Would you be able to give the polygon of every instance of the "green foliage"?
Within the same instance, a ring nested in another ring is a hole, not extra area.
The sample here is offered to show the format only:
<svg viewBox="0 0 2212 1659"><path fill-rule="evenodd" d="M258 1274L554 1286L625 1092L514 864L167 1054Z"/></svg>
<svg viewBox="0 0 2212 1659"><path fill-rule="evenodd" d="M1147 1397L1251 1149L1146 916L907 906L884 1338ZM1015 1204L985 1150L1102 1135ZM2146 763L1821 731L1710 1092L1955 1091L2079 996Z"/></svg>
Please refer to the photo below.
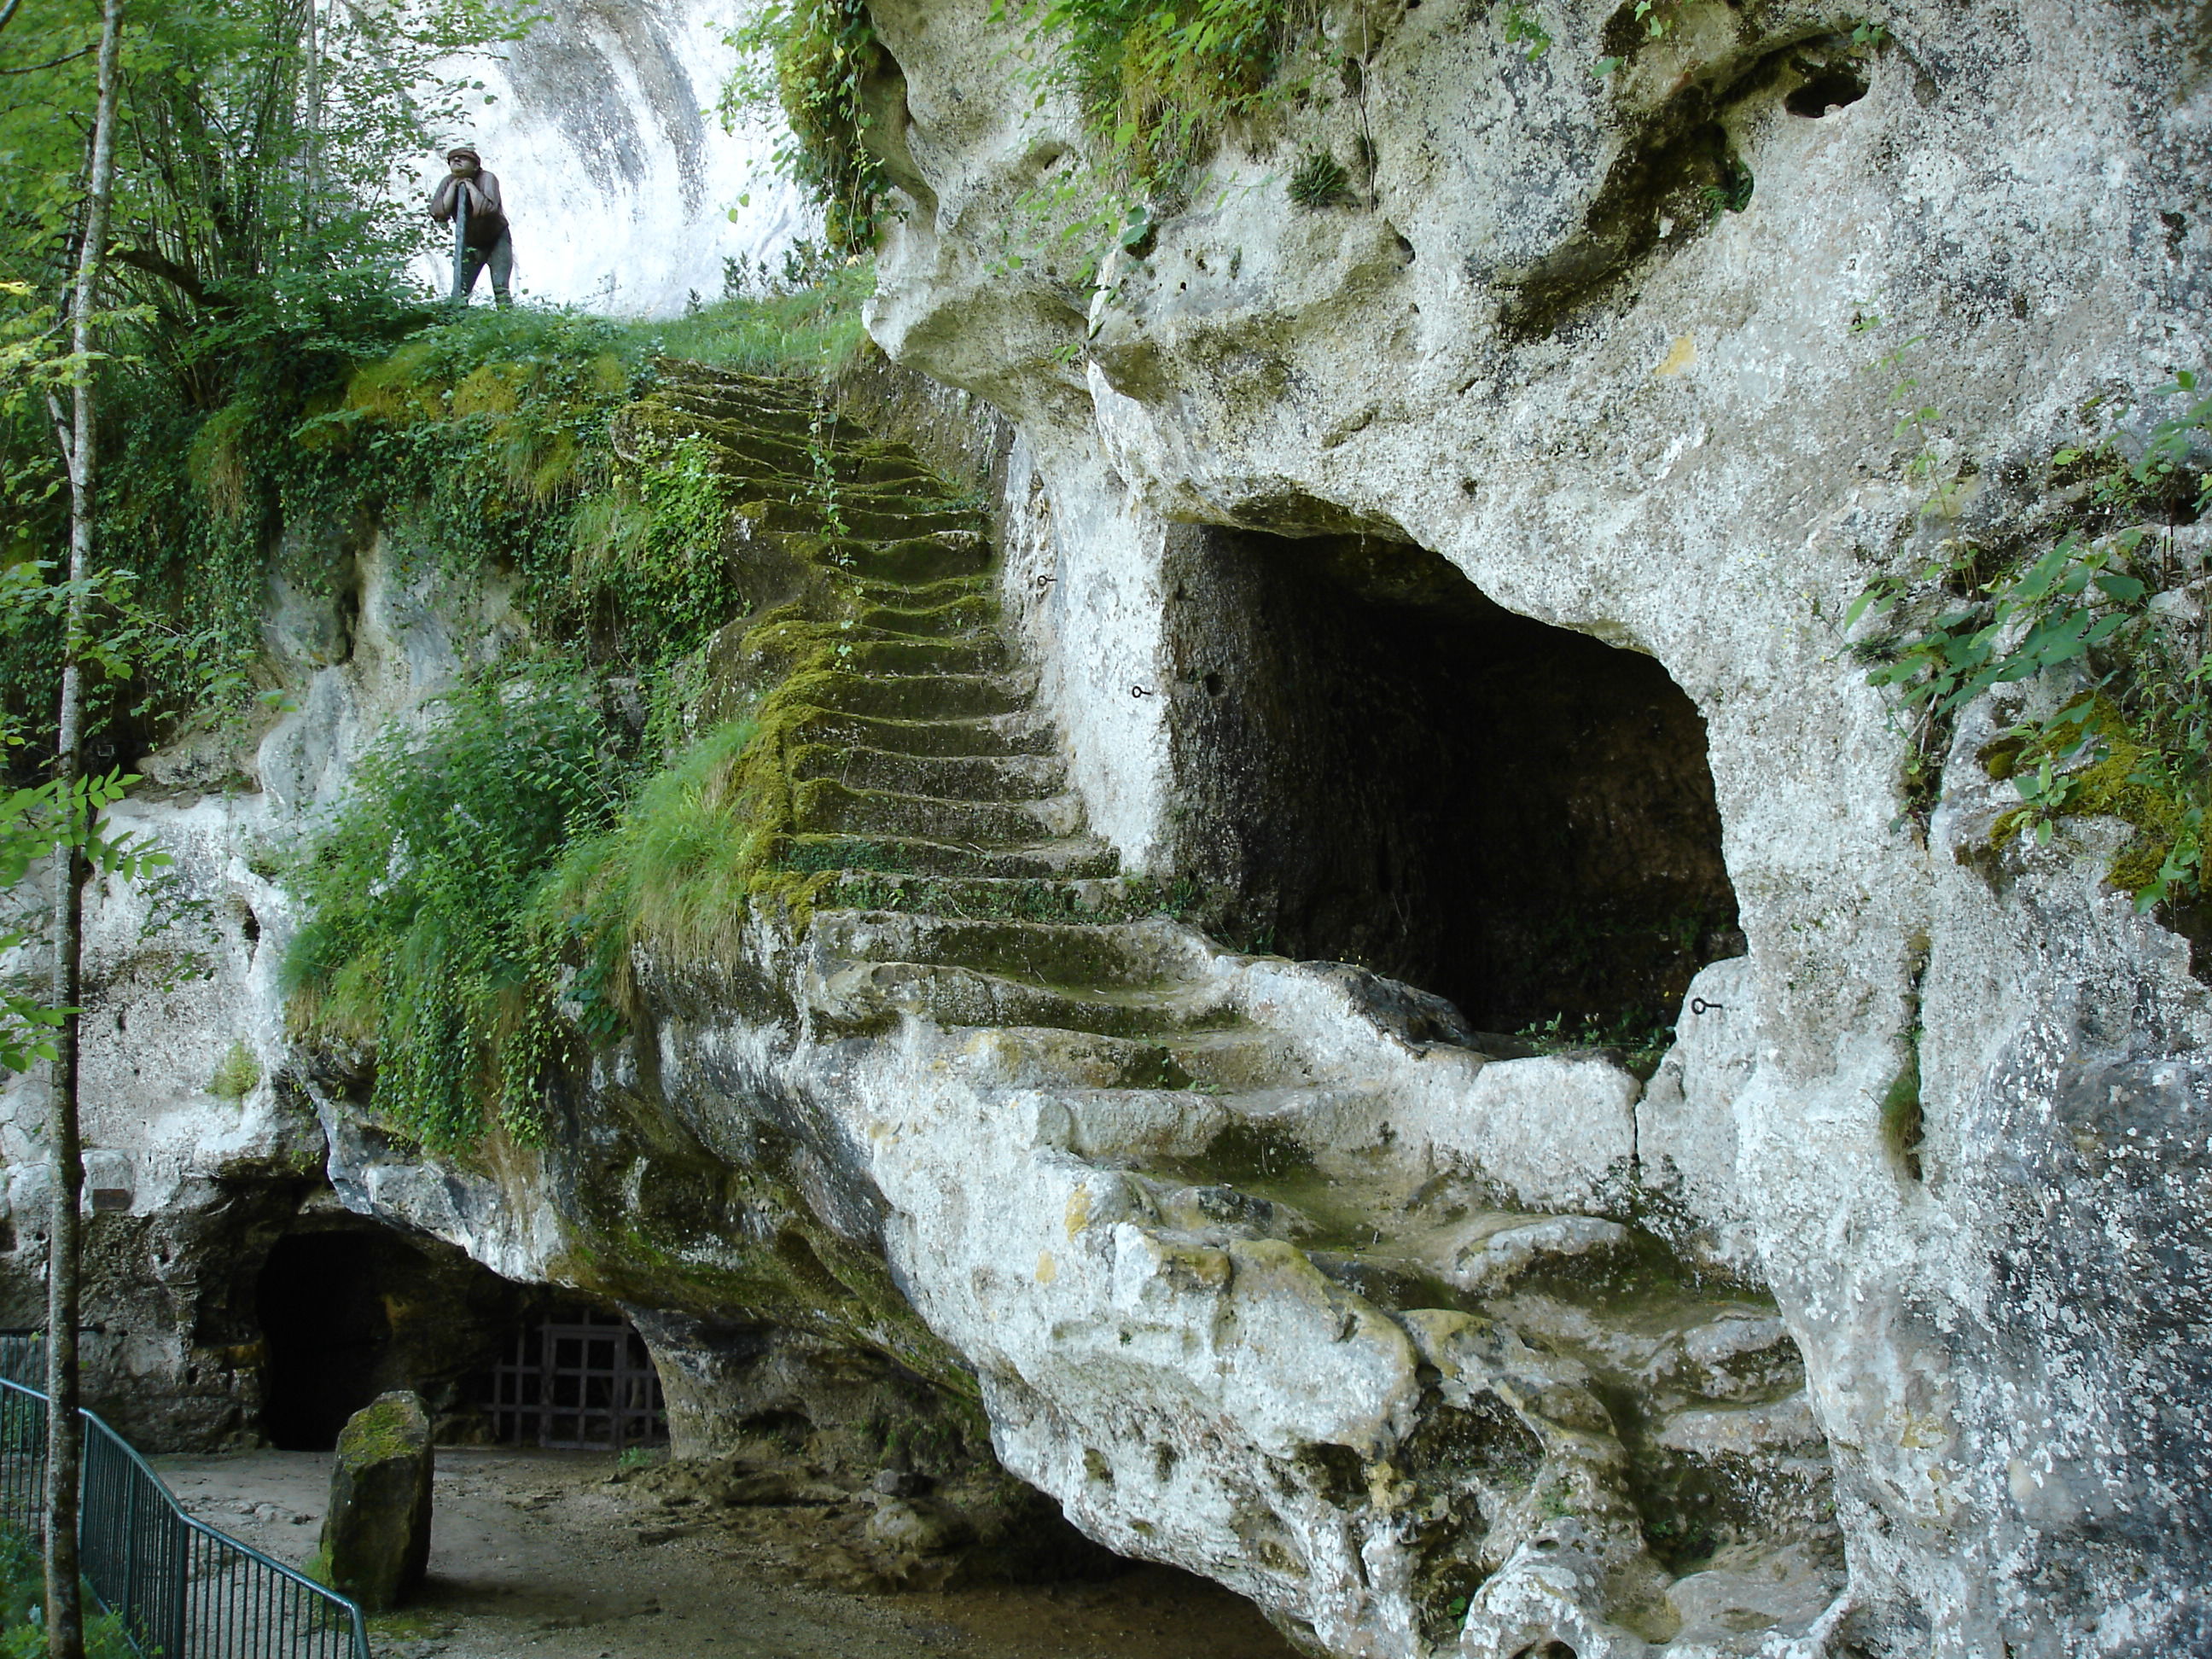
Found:
<svg viewBox="0 0 2212 1659"><path fill-rule="evenodd" d="M1748 207L1753 193L1755 181L1750 168L1731 157L1726 165L1723 183L1704 185L1700 195L1716 218L1723 211L1741 213Z"/></svg>
<svg viewBox="0 0 2212 1659"><path fill-rule="evenodd" d="M2027 719L1983 752L1992 775L2014 782L2022 804L1997 820L1995 845L2029 832L2044 843L2067 817L2117 816L2136 832L2109 873L2143 908L2203 894L2204 811L2212 803L2212 663L2203 621L2164 599L2202 574L2182 567L2170 531L2144 518L2193 518L2212 504L2212 488L2194 471L2212 422L2212 403L2193 374L2181 374L2158 395L2180 400L2155 422L2137 458L2122 459L2117 439L2058 452L2057 468L2086 471L2070 522L2045 547L2004 557L1971 543L1946 542L1942 556L1911 578L1883 576L1869 584L1845 617L1847 628L1871 617L1883 629L1856 648L1872 663L1870 683L1895 689L1913 724L1912 781L1930 786L1954 719L1967 705L2006 684L2036 683L2056 711Z"/></svg>
<svg viewBox="0 0 2212 1659"><path fill-rule="evenodd" d="M626 977L632 949L646 944L708 961L726 960L736 951L758 878L769 868L787 815L787 787L775 765L781 746L747 718L726 722L709 730L672 765L648 781L617 824L570 848L535 902L532 926L578 968L571 994L584 1006L586 1032L599 1038L612 1035L629 994Z"/></svg>
<svg viewBox="0 0 2212 1659"><path fill-rule="evenodd" d="M222 1099L238 1100L250 1094L261 1080L261 1069L253 1054L243 1041L235 1041L216 1067L208 1086L210 1093Z"/></svg>
<svg viewBox="0 0 2212 1659"><path fill-rule="evenodd" d="M1001 0L994 16L1023 22L1031 40L1055 46L1042 79L1074 92L1085 114L1133 180L1149 189L1174 191L1194 164L1202 160L1227 126L1258 114L1267 105L1270 88L1295 38L1313 23L1308 9L1289 0Z"/></svg>
<svg viewBox="0 0 2212 1659"><path fill-rule="evenodd" d="M1327 150L1316 150L1304 155L1291 175L1287 190L1292 202L1303 210L1316 210L1348 200L1349 177L1343 167Z"/></svg>
<svg viewBox="0 0 2212 1659"><path fill-rule="evenodd" d="M732 295L676 319L626 325L625 334L647 342L652 354L769 375L835 370L853 360L866 338L860 315L875 281L872 261L844 258L811 274L814 280L798 286L775 285L759 295Z"/></svg>
<svg viewBox="0 0 2212 1659"><path fill-rule="evenodd" d="M1661 40L1674 31L1686 0L1635 0L1628 18L1641 38L1639 45ZM1591 65L1591 72L1601 78L1611 76L1623 67L1633 52L1632 46L1628 52L1601 57Z"/></svg>
<svg viewBox="0 0 2212 1659"><path fill-rule="evenodd" d="M1313 9L1297 0L995 0L993 20L1023 24L1031 43L1049 48L1035 76L1039 85L1071 91L1127 178L1146 190L1173 192L1230 125L1255 118L1286 90L1274 82L1291 48L1314 27Z"/></svg>
<svg viewBox="0 0 2212 1659"><path fill-rule="evenodd" d="M1632 1009L1608 1019L1589 1014L1571 1024L1562 1012L1523 1027L1512 1034L1539 1054L1569 1053L1595 1049L1616 1049L1621 1053L1629 1069L1639 1077L1649 1079L1674 1041L1675 1030L1672 1022L1650 1011Z"/></svg>
<svg viewBox="0 0 2212 1659"><path fill-rule="evenodd" d="M133 0L123 39L113 223L99 319L105 355L88 366L71 362L58 344L85 181L83 131L98 14L63 0L21 0L0 37L9 95L0 113L0 496L7 559L59 562L67 507L45 395L83 368L101 380L100 545L127 551L105 579L129 585L132 602L94 608L103 631L131 617L140 631L112 652L131 672L97 677L88 714L130 744L195 705L240 703L251 686L266 545L276 532L274 477L304 405L356 361L381 355L420 318L401 266L432 237L410 170L477 104L480 88L452 71L453 57L518 34L529 20L504 0L398 0L371 8L313 7L305 0L242 0L212 7L177 0ZM34 739L49 736L61 647L52 627L17 629L0 649L0 701Z"/></svg>
<svg viewBox="0 0 2212 1659"><path fill-rule="evenodd" d="M0 1659L46 1659L49 1642L44 1623L44 1566L35 1543L14 1523L0 1523ZM86 1659L135 1659L135 1655L120 1620L112 1614L99 1613L88 1583L83 1592L88 1612L83 1635Z"/></svg>
<svg viewBox="0 0 2212 1659"><path fill-rule="evenodd" d="M1553 38L1533 12L1516 0L1504 9L1503 36L1509 44L1524 47L1527 60L1533 63L1545 54L1553 43Z"/></svg>
<svg viewBox="0 0 2212 1659"><path fill-rule="evenodd" d="M609 823L623 796L628 772L592 687L574 671L552 664L514 678L483 680L455 690L428 730L391 733L363 760L347 803L288 873L312 916L289 948L283 975L297 1024L319 1039L372 1051L376 1066L372 1107L397 1130L436 1150L470 1145L490 1127L487 1106L507 1133L526 1141L539 1131L536 1104L541 1081L561 1052L564 1028L553 1006L554 963L527 925L535 890L571 840L592 836Z"/></svg>
<svg viewBox="0 0 2212 1659"><path fill-rule="evenodd" d="M73 847L94 874L130 881L171 862L170 856L139 836L111 836L99 824L100 811L122 798L138 777L112 771L77 778L66 790L53 780L9 790L0 799L0 892L12 891L26 877L33 865L62 846ZM0 986L0 1068L16 1073L55 1056L50 1033L61 1026L66 1014L81 1011L47 1006L35 991L23 986ZM31 935L15 928L0 928L0 953L12 951L29 942Z"/></svg>
<svg viewBox="0 0 2212 1659"><path fill-rule="evenodd" d="M873 247L889 184L881 163L866 140L877 118L869 106L868 82L885 62L864 0L771 0L753 20L726 37L738 52L738 67L724 89L720 107L726 125L750 118L771 102L781 107L791 134L773 152L776 170L794 180L824 212L824 237L839 252L862 253Z"/></svg>

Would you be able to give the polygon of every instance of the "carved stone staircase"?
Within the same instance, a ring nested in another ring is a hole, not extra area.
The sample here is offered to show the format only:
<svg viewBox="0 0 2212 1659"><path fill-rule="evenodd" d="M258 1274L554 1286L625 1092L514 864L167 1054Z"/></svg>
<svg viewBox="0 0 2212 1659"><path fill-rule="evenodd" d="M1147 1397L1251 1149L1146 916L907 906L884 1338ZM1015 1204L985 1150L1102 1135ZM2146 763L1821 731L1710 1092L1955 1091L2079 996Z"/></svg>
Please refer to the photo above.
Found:
<svg viewBox="0 0 2212 1659"><path fill-rule="evenodd" d="M1747 1653L1819 1616L1841 1577L1825 1448L1804 1402L1802 1363L1772 1304L1750 1287L1699 1276L1637 1223L1633 1194L1599 1213L1540 1213L1515 1204L1476 1170L1412 1165L1392 1146L1393 1086L1340 1045L1256 1008L1252 964L1157 910L1152 888L1122 879L1115 852L1088 831L1030 671L1003 636L985 521L906 448L823 415L806 386L676 365L641 422L709 441L759 534L798 546L822 580L762 628L804 619L836 643L780 696L799 702L782 732L792 803L782 866L818 876L791 946L793 1013L810 1042L845 1042L921 1028L945 1034L983 1092L1043 1112L1066 1154L1115 1182L1125 1221L1174 1272L1254 1275L1265 1259L1352 1321L1387 1321L1419 1352L1419 1416L1382 1449L1324 1448L1267 1502L1284 1539L1255 1522L1230 1581L1325 1645L1369 1630L1376 1653ZM1055 1495L1111 1542L1174 1559L1175 1460L1200 1454L1155 1425L1157 1480L1094 1447L1068 1469ZM1395 1017L1413 1065L1481 1066L1457 1014L1434 999L1336 969ZM1362 1539L1376 1577L1354 1559L1343 1619L1314 1618L1316 1538L1331 1525Z"/></svg>

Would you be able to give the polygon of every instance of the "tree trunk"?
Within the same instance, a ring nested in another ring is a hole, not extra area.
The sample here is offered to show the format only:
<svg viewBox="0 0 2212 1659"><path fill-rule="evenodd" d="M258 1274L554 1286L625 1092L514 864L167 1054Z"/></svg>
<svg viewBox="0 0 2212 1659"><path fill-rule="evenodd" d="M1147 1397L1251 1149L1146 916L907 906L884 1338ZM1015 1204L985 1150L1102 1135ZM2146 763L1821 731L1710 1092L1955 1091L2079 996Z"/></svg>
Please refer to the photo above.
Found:
<svg viewBox="0 0 2212 1659"><path fill-rule="evenodd" d="M87 215L73 296L74 391L68 468L71 501L69 606L64 634L56 774L63 828L53 854L53 1006L62 1012L51 1070L48 1140L52 1168L47 1310L48 1495L46 1531L46 1617L49 1659L83 1659L83 1629L78 1528L82 1448L78 1353L82 1172L78 1103L83 836L73 822L82 769L83 703L79 655L87 615L86 586L93 567L96 441L93 336L112 188L122 0L104 0Z"/></svg>

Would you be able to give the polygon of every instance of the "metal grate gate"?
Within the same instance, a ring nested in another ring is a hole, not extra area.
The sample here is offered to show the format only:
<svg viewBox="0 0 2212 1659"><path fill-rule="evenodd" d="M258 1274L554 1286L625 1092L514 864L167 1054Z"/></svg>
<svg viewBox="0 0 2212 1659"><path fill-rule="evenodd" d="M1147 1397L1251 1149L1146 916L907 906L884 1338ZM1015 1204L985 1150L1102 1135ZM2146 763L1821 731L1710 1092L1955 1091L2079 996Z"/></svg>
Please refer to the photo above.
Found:
<svg viewBox="0 0 2212 1659"><path fill-rule="evenodd" d="M617 1450L665 1439L665 1419L659 1377L641 1336L619 1316L588 1312L529 1327L519 1335L512 1358L495 1367L488 1411L498 1441L555 1449Z"/></svg>

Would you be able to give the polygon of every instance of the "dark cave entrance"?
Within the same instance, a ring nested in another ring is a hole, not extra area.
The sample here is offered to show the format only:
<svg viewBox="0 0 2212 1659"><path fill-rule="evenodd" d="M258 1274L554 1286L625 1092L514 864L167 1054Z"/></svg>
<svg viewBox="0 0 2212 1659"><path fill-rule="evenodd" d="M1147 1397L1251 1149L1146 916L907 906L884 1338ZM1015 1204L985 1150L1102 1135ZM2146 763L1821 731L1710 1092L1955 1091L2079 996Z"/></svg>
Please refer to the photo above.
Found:
<svg viewBox="0 0 2212 1659"><path fill-rule="evenodd" d="M1702 715L1654 659L1506 611L1442 557L1409 544L1357 535L1289 538L1249 532L1194 533L1176 573L1185 684L1178 688L1178 769L1194 811L1191 874L1229 901L1238 942L1301 957L1354 962L1450 998L1479 1030L1511 1033L1558 1021L1560 1036L1638 1044L1673 1023L1692 973L1744 948L1726 869Z"/></svg>
<svg viewBox="0 0 2212 1659"><path fill-rule="evenodd" d="M501 1279L452 1247L414 1240L366 1218L324 1213L276 1240L259 1273L255 1298L264 1351L262 1431L279 1449L328 1450L350 1414L387 1389L411 1389L422 1395L441 1443L478 1441L488 1436L481 1409L493 1366L540 1299L540 1294Z"/></svg>

